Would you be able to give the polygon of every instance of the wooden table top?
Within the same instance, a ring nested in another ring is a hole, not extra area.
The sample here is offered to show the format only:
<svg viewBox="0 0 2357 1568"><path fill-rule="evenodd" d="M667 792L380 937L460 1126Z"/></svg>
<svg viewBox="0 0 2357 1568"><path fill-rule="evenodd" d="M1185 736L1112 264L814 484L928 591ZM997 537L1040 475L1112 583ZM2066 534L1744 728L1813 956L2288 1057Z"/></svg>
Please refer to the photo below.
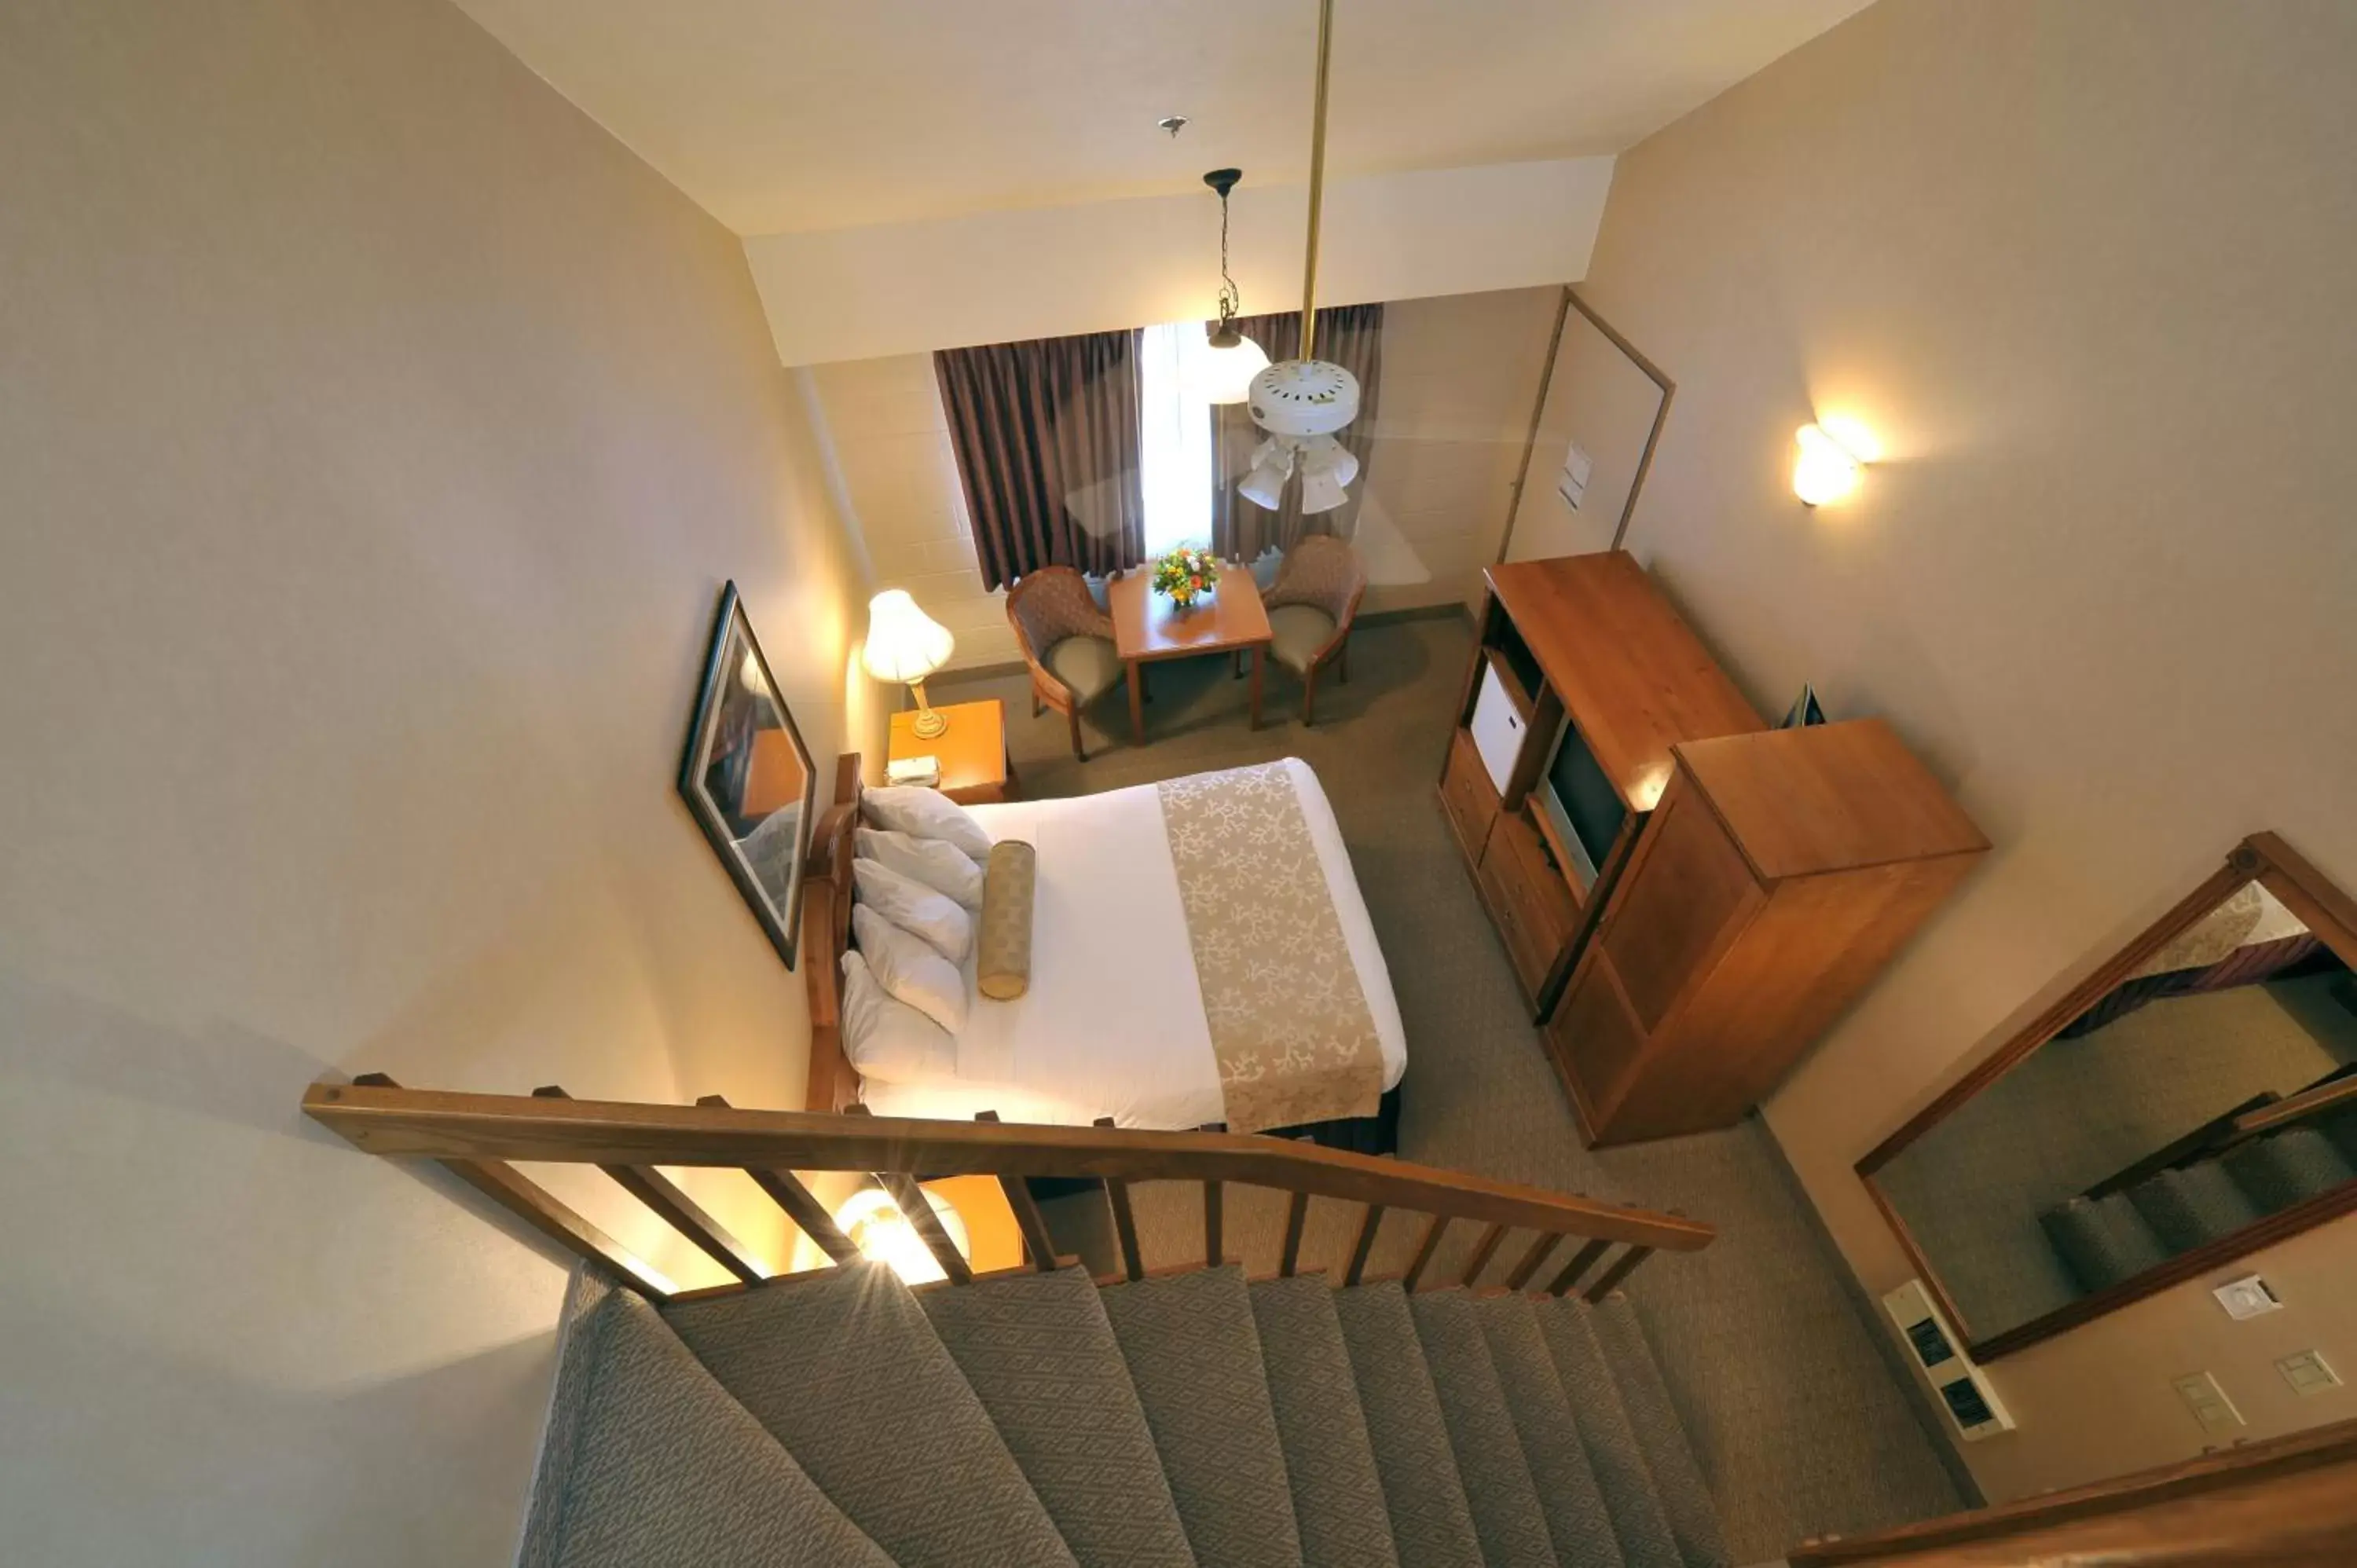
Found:
<svg viewBox="0 0 2357 1568"><path fill-rule="evenodd" d="M1152 592L1150 565L1126 574L1109 584L1108 599L1118 656L1125 661L1149 660L1187 655L1217 653L1269 642L1272 636L1270 622L1249 568L1222 562L1218 589L1209 601L1189 611L1178 611L1166 596Z"/></svg>
<svg viewBox="0 0 2357 1568"><path fill-rule="evenodd" d="M1596 761L1631 810L1653 810L1673 772L1671 747L1679 742L1765 730L1767 726L1632 556L1621 551L1494 564L1483 572L1488 586L1538 662L1546 682L1580 718L1582 733Z"/></svg>
<svg viewBox="0 0 2357 1568"><path fill-rule="evenodd" d="M916 736L913 727L918 714L911 709L891 714L887 760L895 761L929 755L938 757L941 768L940 788L944 792L1006 782L1006 747L1004 703L996 699L936 706L935 711L948 722L943 734L930 740Z"/></svg>

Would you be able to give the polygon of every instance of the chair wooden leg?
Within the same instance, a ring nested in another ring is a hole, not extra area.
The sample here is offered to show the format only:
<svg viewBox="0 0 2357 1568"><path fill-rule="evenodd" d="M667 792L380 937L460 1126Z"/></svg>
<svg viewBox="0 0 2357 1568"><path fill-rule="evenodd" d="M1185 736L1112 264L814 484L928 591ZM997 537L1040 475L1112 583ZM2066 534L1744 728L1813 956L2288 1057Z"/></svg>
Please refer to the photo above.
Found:
<svg viewBox="0 0 2357 1568"><path fill-rule="evenodd" d="M1077 704L1066 710L1071 746L1076 760L1084 762L1087 758L1082 741L1078 708Z"/></svg>
<svg viewBox="0 0 2357 1568"><path fill-rule="evenodd" d="M1043 704L1036 685L1030 692L1030 703L1031 716L1035 719L1040 716L1043 711Z"/></svg>
<svg viewBox="0 0 2357 1568"><path fill-rule="evenodd" d="M1314 725L1314 698L1318 667L1313 663L1304 674L1304 696L1303 721L1306 728Z"/></svg>

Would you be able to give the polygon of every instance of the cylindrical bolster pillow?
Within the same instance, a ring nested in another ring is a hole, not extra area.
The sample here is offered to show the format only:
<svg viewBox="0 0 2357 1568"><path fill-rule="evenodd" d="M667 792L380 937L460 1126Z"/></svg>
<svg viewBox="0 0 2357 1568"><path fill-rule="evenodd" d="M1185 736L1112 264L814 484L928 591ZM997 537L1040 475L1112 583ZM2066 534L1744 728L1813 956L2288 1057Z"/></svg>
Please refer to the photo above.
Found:
<svg viewBox="0 0 2357 1568"><path fill-rule="evenodd" d="M1029 843L1010 840L993 844L985 868L983 900L977 939L977 988L985 998L1006 1001L1019 998L1028 992L1030 971L1037 851Z"/></svg>

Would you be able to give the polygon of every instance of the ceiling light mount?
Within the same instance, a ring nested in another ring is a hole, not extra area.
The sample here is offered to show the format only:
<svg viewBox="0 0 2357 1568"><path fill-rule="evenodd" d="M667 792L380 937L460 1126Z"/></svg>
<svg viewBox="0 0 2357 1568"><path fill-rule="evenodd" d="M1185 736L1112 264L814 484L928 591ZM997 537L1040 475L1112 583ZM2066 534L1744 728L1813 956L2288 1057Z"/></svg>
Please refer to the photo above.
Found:
<svg viewBox="0 0 2357 1568"><path fill-rule="evenodd" d="M1157 127L1165 132L1175 140L1178 134L1189 122L1189 117L1181 114L1171 114L1156 121Z"/></svg>
<svg viewBox="0 0 2357 1568"><path fill-rule="evenodd" d="M1221 286L1218 297L1218 320L1208 331L1207 343L1210 352L1201 358L1197 370L1198 393L1210 403L1229 404L1245 402L1254 376L1269 363L1264 349L1244 336L1237 322L1241 308L1240 293L1229 269L1229 198L1243 177L1241 169L1230 167L1206 171L1202 181L1218 195L1221 204Z"/></svg>

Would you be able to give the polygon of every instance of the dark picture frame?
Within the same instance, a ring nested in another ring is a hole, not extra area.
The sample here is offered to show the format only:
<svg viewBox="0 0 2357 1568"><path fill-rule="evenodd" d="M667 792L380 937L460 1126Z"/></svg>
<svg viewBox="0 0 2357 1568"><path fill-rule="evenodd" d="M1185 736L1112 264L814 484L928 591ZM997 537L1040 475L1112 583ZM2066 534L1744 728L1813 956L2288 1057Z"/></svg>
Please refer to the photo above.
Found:
<svg viewBox="0 0 2357 1568"><path fill-rule="evenodd" d="M788 968L795 968L805 874L816 814L818 781L815 768L750 625L734 580L723 588L676 785L694 820Z"/></svg>

